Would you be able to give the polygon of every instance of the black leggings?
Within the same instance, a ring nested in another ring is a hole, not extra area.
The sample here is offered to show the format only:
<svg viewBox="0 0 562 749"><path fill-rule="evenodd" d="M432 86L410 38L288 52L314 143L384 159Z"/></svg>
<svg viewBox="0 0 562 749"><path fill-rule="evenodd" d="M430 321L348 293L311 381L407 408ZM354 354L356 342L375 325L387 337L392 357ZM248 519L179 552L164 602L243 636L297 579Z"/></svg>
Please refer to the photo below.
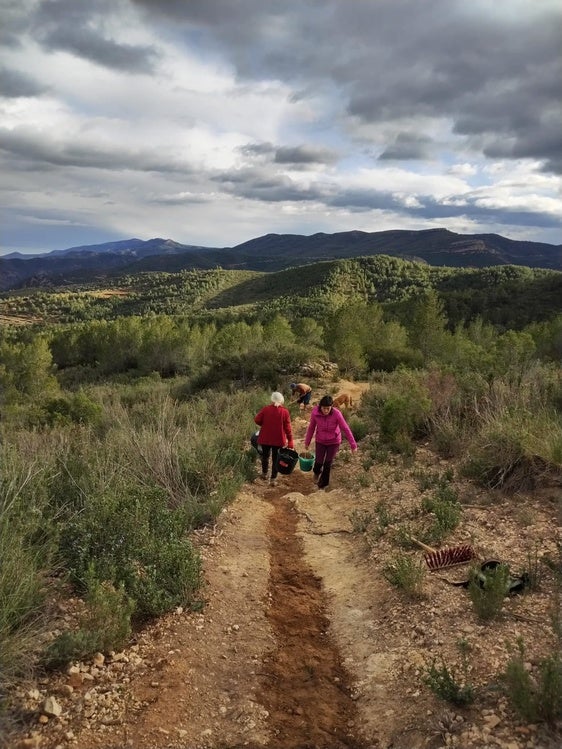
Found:
<svg viewBox="0 0 562 749"><path fill-rule="evenodd" d="M261 444L262 451L261 460L262 470L263 474L268 472L269 457L271 451L272 463L271 479L275 479L278 474L278 454L280 447L278 446L267 445Z"/></svg>
<svg viewBox="0 0 562 749"><path fill-rule="evenodd" d="M316 442L315 451L315 460L313 468L313 473L318 479L318 487L323 488L328 487L330 480L330 475L332 463L339 450L340 444L333 444L327 445Z"/></svg>

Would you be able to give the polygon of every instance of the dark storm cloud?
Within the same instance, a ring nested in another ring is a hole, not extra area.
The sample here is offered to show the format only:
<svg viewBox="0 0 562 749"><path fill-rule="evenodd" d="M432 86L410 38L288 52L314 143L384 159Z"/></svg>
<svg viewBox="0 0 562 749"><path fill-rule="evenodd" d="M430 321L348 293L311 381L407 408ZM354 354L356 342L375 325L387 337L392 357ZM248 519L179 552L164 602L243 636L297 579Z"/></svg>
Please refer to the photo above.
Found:
<svg viewBox="0 0 562 749"><path fill-rule="evenodd" d="M44 0L38 7L31 23L38 39L44 48L54 50L61 50L91 61L107 68L132 73L151 73L159 56L155 48L151 46L120 43L103 33L104 17L111 14L112 4L106 0L85 3L74 0Z"/></svg>
<svg viewBox="0 0 562 749"><path fill-rule="evenodd" d="M289 82L297 99L330 86L351 119L370 125L407 118L449 119L456 134L469 137L470 148L483 153L491 137L511 140L506 157L542 159L546 169L559 170L562 135L555 139L549 137L551 115L562 134L562 62L561 47L562 5L536 3L475 5L459 0L370 0L288 0L282 3L265 0L164 1L131 0L154 18L173 19L190 39L192 33L205 34L205 41L234 65L241 79L271 78ZM392 158L404 158L398 149Z"/></svg>
<svg viewBox="0 0 562 749"><path fill-rule="evenodd" d="M243 146L238 149L245 156L253 157L272 156L275 152L275 146L270 143L260 142L262 143L251 143Z"/></svg>
<svg viewBox="0 0 562 749"><path fill-rule="evenodd" d="M545 155L549 154L544 163L543 170L562 174L562 159L561 132L562 122L556 121L558 119L543 117L544 123L540 130L529 131L527 136L516 139L507 139L499 137L490 140L483 150L485 155L494 158L514 158L531 157L541 160L545 159Z"/></svg>
<svg viewBox="0 0 562 749"><path fill-rule="evenodd" d="M110 149L94 146L44 140L40 135L21 133L16 130L0 129L0 150L13 157L12 168L26 170L31 163L34 170L41 171L49 167L76 167L109 170L129 170L147 172L155 171L169 173L187 173L190 171L174 159L163 158L158 154L147 151L137 152L125 150L117 147Z"/></svg>
<svg viewBox="0 0 562 749"><path fill-rule="evenodd" d="M0 95L7 98L30 97L40 95L46 92L49 89L35 80L30 76L15 70L5 68L0 70Z"/></svg>
<svg viewBox="0 0 562 749"><path fill-rule="evenodd" d="M28 23L25 4L24 0L0 0L1 21L0 24L0 46L13 49L20 47L20 37L27 27Z"/></svg>

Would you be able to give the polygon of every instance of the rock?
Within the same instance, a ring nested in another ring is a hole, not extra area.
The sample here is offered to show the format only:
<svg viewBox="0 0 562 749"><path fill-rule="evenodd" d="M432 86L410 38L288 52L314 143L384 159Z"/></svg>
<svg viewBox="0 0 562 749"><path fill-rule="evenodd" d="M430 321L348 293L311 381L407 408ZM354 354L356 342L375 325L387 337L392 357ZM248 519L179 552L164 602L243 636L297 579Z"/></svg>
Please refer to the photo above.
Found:
<svg viewBox="0 0 562 749"><path fill-rule="evenodd" d="M17 749L38 749L41 745L41 739L39 735L34 736L25 738L18 742Z"/></svg>
<svg viewBox="0 0 562 749"><path fill-rule="evenodd" d="M491 729L493 729L501 723L501 718L495 714L491 714L486 716L485 721L487 726Z"/></svg>
<svg viewBox="0 0 562 749"><path fill-rule="evenodd" d="M62 708L53 695L49 695L44 701L42 705L42 711L46 716L53 717L59 717L62 712Z"/></svg>
<svg viewBox="0 0 562 749"><path fill-rule="evenodd" d="M95 666L99 668L103 665L105 661L105 657L102 653L98 652L94 654L92 661L94 665Z"/></svg>
<svg viewBox="0 0 562 749"><path fill-rule="evenodd" d="M71 688L76 688L81 686L83 682L83 675L79 672L74 672L70 674L69 673L68 684Z"/></svg>

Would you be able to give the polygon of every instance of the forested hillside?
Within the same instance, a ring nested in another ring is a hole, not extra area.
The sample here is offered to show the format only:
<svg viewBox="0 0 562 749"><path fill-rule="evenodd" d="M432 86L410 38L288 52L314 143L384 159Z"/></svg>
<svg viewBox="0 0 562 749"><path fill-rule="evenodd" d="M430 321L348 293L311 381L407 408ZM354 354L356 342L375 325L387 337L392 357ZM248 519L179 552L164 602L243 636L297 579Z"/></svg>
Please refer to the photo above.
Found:
<svg viewBox="0 0 562 749"><path fill-rule="evenodd" d="M320 262L271 273L229 270L183 271L176 273L146 273L99 282L48 289L29 289L0 295L0 319L4 322L69 322L81 320L112 319L120 316L158 314L195 316L206 319L248 315L259 318L279 311L292 318L307 315L322 319L346 300L377 302L399 315L400 306L408 303L432 288L437 292L446 310L450 326L471 321L478 317L504 328L520 328L532 322L544 320L562 310L562 272L516 266L498 266L480 269L444 268L379 255L377 256Z"/></svg>

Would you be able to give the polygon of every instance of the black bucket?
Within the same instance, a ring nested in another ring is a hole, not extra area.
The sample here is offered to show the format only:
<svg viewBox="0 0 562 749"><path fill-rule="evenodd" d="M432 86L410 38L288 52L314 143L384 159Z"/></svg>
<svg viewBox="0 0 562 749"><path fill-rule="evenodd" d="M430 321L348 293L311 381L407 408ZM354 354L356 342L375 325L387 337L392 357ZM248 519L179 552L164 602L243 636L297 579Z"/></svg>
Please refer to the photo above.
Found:
<svg viewBox="0 0 562 749"><path fill-rule="evenodd" d="M250 440L251 444L260 456L263 452L261 445L258 444L258 437L260 430L256 430L251 436Z"/></svg>
<svg viewBox="0 0 562 749"><path fill-rule="evenodd" d="M292 473L298 461L299 457L297 452L290 448L283 447L279 449L278 454L277 467L278 465L278 472L286 475Z"/></svg>

